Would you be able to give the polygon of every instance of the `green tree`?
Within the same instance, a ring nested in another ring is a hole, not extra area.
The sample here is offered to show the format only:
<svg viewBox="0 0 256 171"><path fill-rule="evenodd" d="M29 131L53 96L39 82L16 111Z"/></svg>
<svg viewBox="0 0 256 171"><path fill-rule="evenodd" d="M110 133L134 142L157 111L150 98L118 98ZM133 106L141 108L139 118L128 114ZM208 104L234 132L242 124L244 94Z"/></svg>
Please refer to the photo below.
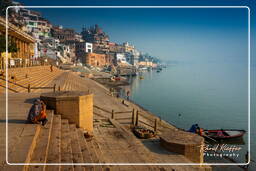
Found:
<svg viewBox="0 0 256 171"><path fill-rule="evenodd" d="M0 53L2 53L6 51L6 42L5 35L0 35ZM8 52L12 52L10 53L15 52L19 51L18 50L17 46L15 45L17 44L9 40L8 45Z"/></svg>

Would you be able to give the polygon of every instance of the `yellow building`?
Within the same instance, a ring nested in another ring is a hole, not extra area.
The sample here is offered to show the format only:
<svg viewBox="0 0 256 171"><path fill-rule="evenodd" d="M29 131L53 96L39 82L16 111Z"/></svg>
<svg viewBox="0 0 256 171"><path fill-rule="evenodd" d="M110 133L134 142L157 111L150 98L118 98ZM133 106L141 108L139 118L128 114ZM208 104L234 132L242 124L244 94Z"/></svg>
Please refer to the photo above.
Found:
<svg viewBox="0 0 256 171"><path fill-rule="evenodd" d="M15 61L19 60L19 63L23 65L27 65L34 54L34 46L36 41L33 37L21 30L21 29L10 23L8 23L8 28L9 26L8 33L8 40L9 40L15 43L18 49L18 51L14 53L9 53L8 55L9 61L14 61L14 59L18 59ZM6 35L6 22L4 18L0 17L0 35ZM1 53L1 58L0 62L1 62L0 68L3 68L5 65L5 59L6 55L5 53ZM14 62L10 62L9 65L9 66L13 66Z"/></svg>

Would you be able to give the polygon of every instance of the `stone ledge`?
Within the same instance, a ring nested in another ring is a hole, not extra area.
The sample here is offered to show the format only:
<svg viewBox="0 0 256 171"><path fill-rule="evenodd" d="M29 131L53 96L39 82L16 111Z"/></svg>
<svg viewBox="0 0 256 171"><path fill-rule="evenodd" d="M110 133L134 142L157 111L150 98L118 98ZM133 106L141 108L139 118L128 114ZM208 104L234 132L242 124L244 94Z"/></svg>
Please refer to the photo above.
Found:
<svg viewBox="0 0 256 171"><path fill-rule="evenodd" d="M173 131L165 132L161 135L160 140L160 144L169 151L184 155L184 156L190 160L195 163L203 163L203 151L201 150L202 146L204 143L204 138L195 134L193 134L188 132L182 131L177 130L179 131Z"/></svg>

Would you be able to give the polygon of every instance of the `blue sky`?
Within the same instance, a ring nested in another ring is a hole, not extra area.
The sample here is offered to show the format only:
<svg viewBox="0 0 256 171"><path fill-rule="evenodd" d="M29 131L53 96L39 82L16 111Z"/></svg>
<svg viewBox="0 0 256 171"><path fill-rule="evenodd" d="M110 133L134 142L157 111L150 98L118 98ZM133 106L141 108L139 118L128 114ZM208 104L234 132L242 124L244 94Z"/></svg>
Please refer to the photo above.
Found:
<svg viewBox="0 0 256 171"><path fill-rule="evenodd" d="M135 45L140 51L145 52L165 60L186 61L232 61L241 61L246 62L247 52L247 9L173 9L169 9L35 9L42 12L43 16L50 20L55 25L62 25L65 27L73 28L79 33L84 25L89 26L95 24L99 24L110 37L111 41L119 43L127 41ZM26 5L249 5L253 4L249 1L243 1L235 0L221 1L217 0L213 1L204 1L200 0L196 1L129 1L65 1L31 1L21 0Z"/></svg>

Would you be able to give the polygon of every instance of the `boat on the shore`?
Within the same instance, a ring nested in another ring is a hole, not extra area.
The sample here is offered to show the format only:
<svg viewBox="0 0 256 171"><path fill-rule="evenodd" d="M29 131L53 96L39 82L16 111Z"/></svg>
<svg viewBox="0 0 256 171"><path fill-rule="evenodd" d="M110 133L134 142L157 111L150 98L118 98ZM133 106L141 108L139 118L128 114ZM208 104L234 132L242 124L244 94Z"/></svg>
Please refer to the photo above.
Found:
<svg viewBox="0 0 256 171"><path fill-rule="evenodd" d="M133 128L133 133L139 138L146 139L151 138L155 136L155 132L154 131L143 127L137 126Z"/></svg>
<svg viewBox="0 0 256 171"><path fill-rule="evenodd" d="M243 137L243 136L246 132L245 130L231 129L217 129L215 130L206 130L202 131L205 133L202 136L206 138L207 139L222 140L226 140L235 139Z"/></svg>

